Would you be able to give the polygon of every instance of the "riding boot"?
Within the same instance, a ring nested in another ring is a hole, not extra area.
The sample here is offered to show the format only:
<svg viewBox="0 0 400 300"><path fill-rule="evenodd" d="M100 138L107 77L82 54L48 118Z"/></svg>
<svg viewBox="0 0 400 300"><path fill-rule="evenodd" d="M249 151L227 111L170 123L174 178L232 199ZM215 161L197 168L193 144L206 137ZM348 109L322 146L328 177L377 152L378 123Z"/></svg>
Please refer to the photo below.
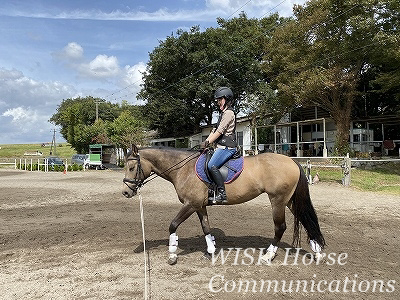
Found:
<svg viewBox="0 0 400 300"><path fill-rule="evenodd" d="M209 201L214 202L214 201L219 204L226 204L227 202L227 198L225 190L224 181L222 176L218 168L214 166L213 166L209 172L213 180L217 187L217 193L214 200L214 197L209 197Z"/></svg>

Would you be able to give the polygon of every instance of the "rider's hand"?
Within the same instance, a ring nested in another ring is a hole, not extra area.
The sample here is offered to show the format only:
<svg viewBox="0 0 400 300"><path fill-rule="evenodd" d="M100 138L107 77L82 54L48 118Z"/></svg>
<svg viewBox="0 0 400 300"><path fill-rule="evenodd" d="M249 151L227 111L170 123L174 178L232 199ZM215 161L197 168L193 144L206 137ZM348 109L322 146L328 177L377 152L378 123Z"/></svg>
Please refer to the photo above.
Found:
<svg viewBox="0 0 400 300"><path fill-rule="evenodd" d="M200 146L202 149L207 148L209 145L209 141L207 140L203 142L202 142Z"/></svg>

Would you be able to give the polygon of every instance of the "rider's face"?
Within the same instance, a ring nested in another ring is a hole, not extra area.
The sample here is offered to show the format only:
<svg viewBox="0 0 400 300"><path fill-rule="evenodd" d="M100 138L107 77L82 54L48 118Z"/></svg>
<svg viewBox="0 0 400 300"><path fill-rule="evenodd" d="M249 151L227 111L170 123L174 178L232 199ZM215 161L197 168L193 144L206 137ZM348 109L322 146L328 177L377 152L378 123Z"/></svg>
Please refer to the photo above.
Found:
<svg viewBox="0 0 400 300"><path fill-rule="evenodd" d="M217 98L216 100L220 110L222 111L224 109L226 100L224 99L226 98L220 97L222 98Z"/></svg>

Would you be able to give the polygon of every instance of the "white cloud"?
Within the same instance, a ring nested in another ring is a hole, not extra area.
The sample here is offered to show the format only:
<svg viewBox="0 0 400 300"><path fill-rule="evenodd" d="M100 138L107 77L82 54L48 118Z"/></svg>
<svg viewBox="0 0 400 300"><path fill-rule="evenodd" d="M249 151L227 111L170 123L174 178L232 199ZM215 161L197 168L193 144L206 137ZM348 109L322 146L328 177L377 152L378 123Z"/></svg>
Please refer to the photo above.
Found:
<svg viewBox="0 0 400 300"><path fill-rule="evenodd" d="M138 21L151 21L155 22L162 21L215 21L216 17L227 17L236 11L245 11L249 17L260 17L271 13L278 12L284 16L289 16L292 12L293 3L302 4L307 0L261 0L245 2L242 0L205 0L205 8L189 9L184 10L182 9L174 10L165 8L161 8L155 11L131 10L128 11L114 10L107 12L99 10L76 10L64 11L60 13L55 11L47 11L36 12L20 11L14 12L11 10L6 11L5 14L11 16L18 16L35 18L58 19L109 20Z"/></svg>
<svg viewBox="0 0 400 300"><path fill-rule="evenodd" d="M20 122L25 124L29 124L36 121L38 119L37 112L28 108L20 107L15 108L9 109L4 112L2 116L7 117L12 117L12 122L16 123Z"/></svg>
<svg viewBox="0 0 400 300"><path fill-rule="evenodd" d="M56 81L44 82L38 81L25 76L21 71L15 69L11 70L0 68L0 102L6 103L7 107L14 106L21 106L30 107L34 105L39 107L43 110L47 110L48 106L53 106L59 103L64 98L70 97L76 93L74 88Z"/></svg>
<svg viewBox="0 0 400 300"><path fill-rule="evenodd" d="M122 85L125 86L132 85L136 85L138 88L142 81L142 75L146 70L146 64L143 62L139 62L139 63L133 66L126 65L124 68L124 75L122 79Z"/></svg>
<svg viewBox="0 0 400 300"><path fill-rule="evenodd" d="M83 56L83 50L82 46L74 42L70 42L63 50L67 58L74 59L81 59Z"/></svg>
<svg viewBox="0 0 400 300"><path fill-rule="evenodd" d="M75 42L69 42L62 50L52 53L53 57L54 57L60 60L64 60L70 63L72 63L80 60L83 58L84 52L82 46Z"/></svg>
<svg viewBox="0 0 400 300"><path fill-rule="evenodd" d="M230 0L206 0L206 6L212 8L222 8L226 9L227 8L232 8L236 6L231 6L231 2L234 2Z"/></svg>
<svg viewBox="0 0 400 300"><path fill-rule="evenodd" d="M21 71L14 69L11 70L0 68L0 141L3 143L14 142L41 142L44 136L50 135L50 130L55 127L48 122L52 114L56 112L57 105L64 99L75 97L77 94L74 88L56 81L44 82L38 81L25 76Z"/></svg>
<svg viewBox="0 0 400 300"><path fill-rule="evenodd" d="M117 76L120 72L120 68L119 66L118 59L114 56L100 55L96 55L98 56L87 64L82 64L78 67L81 74L89 77L100 78L106 78L113 77Z"/></svg>

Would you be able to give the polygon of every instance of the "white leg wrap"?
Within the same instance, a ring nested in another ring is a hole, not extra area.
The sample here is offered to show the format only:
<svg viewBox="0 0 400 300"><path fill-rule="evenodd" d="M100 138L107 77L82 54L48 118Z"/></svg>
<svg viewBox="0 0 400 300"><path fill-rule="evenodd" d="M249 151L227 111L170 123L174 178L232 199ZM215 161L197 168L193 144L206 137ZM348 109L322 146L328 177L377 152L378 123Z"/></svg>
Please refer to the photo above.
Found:
<svg viewBox="0 0 400 300"><path fill-rule="evenodd" d="M276 253L278 248L277 246L273 246L271 243L270 245L267 249L267 252L271 252Z"/></svg>
<svg viewBox="0 0 400 300"><path fill-rule="evenodd" d="M310 246L313 252L318 253L322 252L320 251L322 250L320 245L314 240L310 240Z"/></svg>
<svg viewBox="0 0 400 300"><path fill-rule="evenodd" d="M215 245L216 247L215 237L210 234L206 235L205 237L207 245L207 252L211 254L214 253L215 253L216 248Z"/></svg>
<svg viewBox="0 0 400 300"><path fill-rule="evenodd" d="M169 252L172 253L176 252L177 251L178 243L178 235L177 237L176 233L172 233L169 238Z"/></svg>
<svg viewBox="0 0 400 300"><path fill-rule="evenodd" d="M270 245L267 250L266 254L261 257L261 260L267 263L268 264L270 264L274 258L275 258L278 247L271 244Z"/></svg>

